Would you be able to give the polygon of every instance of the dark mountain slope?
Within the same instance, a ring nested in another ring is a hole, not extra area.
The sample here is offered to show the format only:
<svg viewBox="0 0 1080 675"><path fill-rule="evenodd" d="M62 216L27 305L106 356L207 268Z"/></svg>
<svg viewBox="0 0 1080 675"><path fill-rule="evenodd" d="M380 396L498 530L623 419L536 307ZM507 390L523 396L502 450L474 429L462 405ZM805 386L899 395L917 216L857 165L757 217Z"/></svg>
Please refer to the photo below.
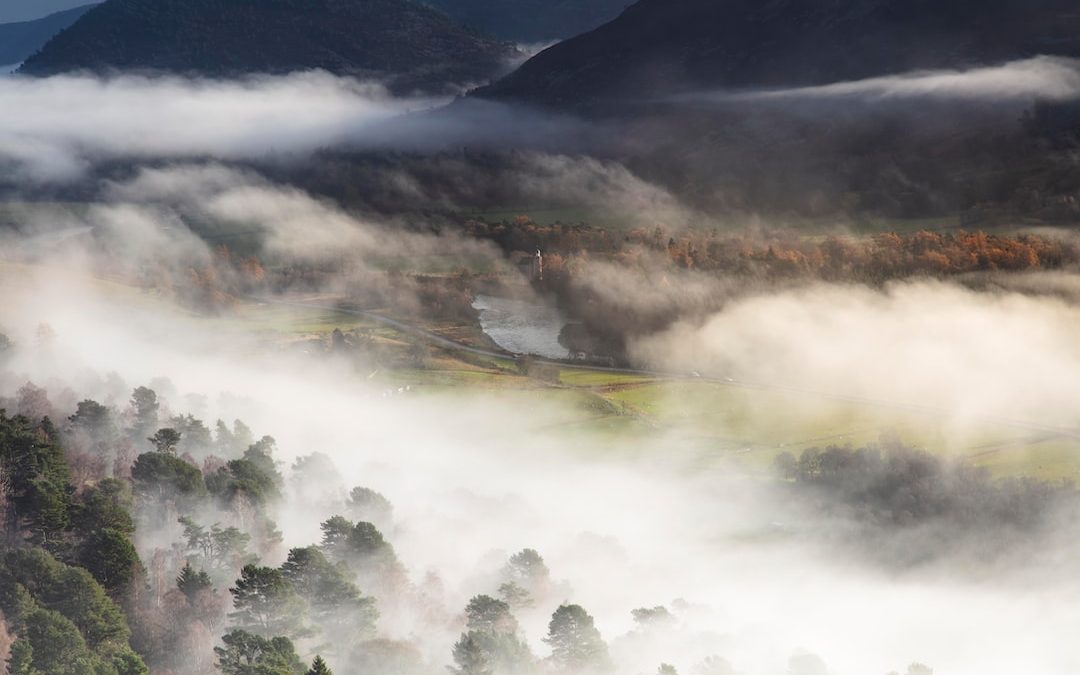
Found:
<svg viewBox="0 0 1080 675"><path fill-rule="evenodd" d="M0 24L0 64L17 64L36 52L54 36L74 23L94 5L89 4L84 6L56 13L37 20L13 23Z"/></svg>
<svg viewBox="0 0 1080 675"><path fill-rule="evenodd" d="M50 15L79 7L88 4L86 0L3 0L0 4L0 23L27 22L36 20Z"/></svg>
<svg viewBox="0 0 1080 675"><path fill-rule="evenodd" d="M24 63L23 74L44 75L83 69L94 71L161 71L212 76L231 76L248 73L279 73L315 68L346 75L390 77L398 90L417 88L429 91L486 80L500 73L517 52L510 47L469 30L438 11L410 0L110 0L95 8Z"/></svg>
<svg viewBox="0 0 1080 675"><path fill-rule="evenodd" d="M594 103L638 100L702 88L751 88L829 83L920 69L959 67L1012 60L1038 54L1080 56L1080 7L1070 0L774 0L641 0L612 22L540 53L507 78L480 92L482 96L520 100L562 107L585 107Z"/></svg>
<svg viewBox="0 0 1080 675"><path fill-rule="evenodd" d="M571 37L593 29L617 17L634 0L427 0L428 4L438 8L469 25L504 39L528 42L540 42Z"/></svg>

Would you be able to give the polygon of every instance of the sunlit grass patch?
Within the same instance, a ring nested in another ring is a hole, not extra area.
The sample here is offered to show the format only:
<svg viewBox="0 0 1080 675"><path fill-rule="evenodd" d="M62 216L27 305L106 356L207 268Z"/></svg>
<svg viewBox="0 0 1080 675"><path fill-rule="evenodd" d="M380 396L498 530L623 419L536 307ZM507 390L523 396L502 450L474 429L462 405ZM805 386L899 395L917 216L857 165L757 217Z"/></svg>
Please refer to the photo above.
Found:
<svg viewBox="0 0 1080 675"><path fill-rule="evenodd" d="M583 387L605 387L617 385L646 384L655 381L653 377L641 375L584 370L569 368L563 368L560 372L560 380L564 385Z"/></svg>

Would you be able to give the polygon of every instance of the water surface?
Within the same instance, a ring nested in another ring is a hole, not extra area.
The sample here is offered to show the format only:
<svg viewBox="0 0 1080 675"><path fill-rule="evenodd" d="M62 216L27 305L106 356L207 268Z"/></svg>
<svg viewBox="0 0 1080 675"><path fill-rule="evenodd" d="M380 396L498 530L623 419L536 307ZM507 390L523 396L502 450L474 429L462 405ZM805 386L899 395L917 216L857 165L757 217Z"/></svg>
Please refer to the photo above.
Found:
<svg viewBox="0 0 1080 675"><path fill-rule="evenodd" d="M472 306L479 311L481 329L501 348L517 354L528 354L557 359L568 358L569 352L558 341L559 334L566 322L563 316L554 308L544 304L478 294Z"/></svg>

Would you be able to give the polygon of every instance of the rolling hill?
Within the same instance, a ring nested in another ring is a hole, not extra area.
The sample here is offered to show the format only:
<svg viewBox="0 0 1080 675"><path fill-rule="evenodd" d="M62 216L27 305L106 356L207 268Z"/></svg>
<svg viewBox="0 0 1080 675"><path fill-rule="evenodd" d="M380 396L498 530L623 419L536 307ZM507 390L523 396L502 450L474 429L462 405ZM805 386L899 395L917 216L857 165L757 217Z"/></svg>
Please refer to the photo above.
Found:
<svg viewBox="0 0 1080 675"><path fill-rule="evenodd" d="M466 28L439 11L411 0L108 0L92 10L26 61L20 73L38 76L81 70L100 72L128 71L176 73L220 77L257 73L279 73L318 68L337 74L386 79L394 90L448 91L485 81L504 72L518 52L514 48Z"/></svg>
<svg viewBox="0 0 1080 675"><path fill-rule="evenodd" d="M537 103L555 107L584 108L603 101L611 104L701 89L777 87L828 83L924 69L960 67L1007 61L1039 54L1080 56L1080 11L1068 0L835 0L826 3L819 0L640 0L612 22L543 51L506 78L481 92L483 96Z"/></svg>
<svg viewBox="0 0 1080 675"><path fill-rule="evenodd" d="M94 5L87 4L83 6L55 13L37 20L0 24L0 64L18 64L36 52L54 36L74 23Z"/></svg>

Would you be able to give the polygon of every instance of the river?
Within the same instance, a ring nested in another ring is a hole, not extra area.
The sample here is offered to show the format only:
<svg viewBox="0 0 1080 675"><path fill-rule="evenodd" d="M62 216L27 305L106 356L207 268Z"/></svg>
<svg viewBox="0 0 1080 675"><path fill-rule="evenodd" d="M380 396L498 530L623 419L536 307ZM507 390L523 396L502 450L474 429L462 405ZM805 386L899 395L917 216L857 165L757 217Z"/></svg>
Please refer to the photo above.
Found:
<svg viewBox="0 0 1080 675"><path fill-rule="evenodd" d="M566 322L563 316L554 308L542 304L478 294L472 306L478 310L481 329L501 348L514 353L535 355L555 359L568 358L568 350L558 343L558 336Z"/></svg>

